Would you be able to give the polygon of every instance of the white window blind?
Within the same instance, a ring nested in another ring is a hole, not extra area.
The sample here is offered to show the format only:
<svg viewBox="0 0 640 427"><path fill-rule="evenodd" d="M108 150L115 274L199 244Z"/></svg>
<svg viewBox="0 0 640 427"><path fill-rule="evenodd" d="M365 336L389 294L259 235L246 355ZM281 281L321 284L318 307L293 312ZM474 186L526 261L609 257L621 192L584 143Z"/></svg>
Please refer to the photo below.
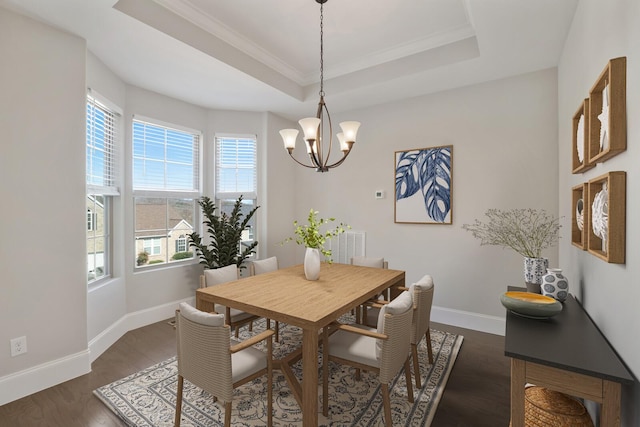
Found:
<svg viewBox="0 0 640 427"><path fill-rule="evenodd" d="M221 199L235 199L241 195L246 199L255 199L257 196L257 161L256 136L250 137L215 137L216 147L215 155L216 161L216 198Z"/></svg>
<svg viewBox="0 0 640 427"><path fill-rule="evenodd" d="M133 190L170 191L199 193L200 182L199 173L200 132L182 130L135 119L133 123Z"/></svg>
<svg viewBox="0 0 640 427"><path fill-rule="evenodd" d="M86 182L88 194L119 195L117 183L118 171L118 153L116 152L120 114L109 108L89 92L87 99L86 156Z"/></svg>

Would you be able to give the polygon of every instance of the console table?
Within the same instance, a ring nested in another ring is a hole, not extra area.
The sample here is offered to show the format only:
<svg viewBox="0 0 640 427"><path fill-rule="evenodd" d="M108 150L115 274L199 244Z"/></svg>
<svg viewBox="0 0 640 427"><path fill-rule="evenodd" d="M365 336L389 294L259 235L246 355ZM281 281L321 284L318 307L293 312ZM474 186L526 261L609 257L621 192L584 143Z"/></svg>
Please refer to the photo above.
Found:
<svg viewBox="0 0 640 427"><path fill-rule="evenodd" d="M633 384L634 378L592 320L573 296L569 295L563 304L562 312L548 319L540 320L527 318L508 312L506 318L505 347L505 355L511 358L511 427L524 427L524 418L525 384L530 383L574 396L601 403L600 427L620 427L621 393L621 384ZM509 287L510 291L524 291L520 288Z"/></svg>

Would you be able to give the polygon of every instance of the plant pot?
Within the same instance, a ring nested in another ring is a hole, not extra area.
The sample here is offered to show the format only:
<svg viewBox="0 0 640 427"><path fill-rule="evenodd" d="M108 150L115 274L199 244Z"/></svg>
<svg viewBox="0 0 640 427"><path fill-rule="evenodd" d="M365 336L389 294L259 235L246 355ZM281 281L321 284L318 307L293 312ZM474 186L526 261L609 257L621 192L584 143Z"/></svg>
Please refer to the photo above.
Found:
<svg viewBox="0 0 640 427"><path fill-rule="evenodd" d="M527 287L527 291L537 293L541 293L540 288L542 281L542 277L546 274L548 266L548 258L534 258L524 257L524 275L525 283Z"/></svg>
<svg viewBox="0 0 640 427"><path fill-rule="evenodd" d="M320 271L320 253L319 249L313 248L306 248L305 256L304 261L304 270L306 279L314 281L318 280Z"/></svg>

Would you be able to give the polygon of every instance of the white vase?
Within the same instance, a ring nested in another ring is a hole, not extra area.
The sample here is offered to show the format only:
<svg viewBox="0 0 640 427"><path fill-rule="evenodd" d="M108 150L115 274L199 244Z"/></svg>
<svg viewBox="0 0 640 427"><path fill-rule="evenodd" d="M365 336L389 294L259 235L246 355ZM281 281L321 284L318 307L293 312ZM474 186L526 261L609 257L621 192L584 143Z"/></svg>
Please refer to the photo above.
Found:
<svg viewBox="0 0 640 427"><path fill-rule="evenodd" d="M304 268L305 276L307 280L318 280L320 272L320 253L319 249L313 248L306 248L305 256L304 261Z"/></svg>
<svg viewBox="0 0 640 427"><path fill-rule="evenodd" d="M546 274L542 277L541 291L543 295L552 297L561 302L567 298L569 285L566 277L562 273L562 269L556 268L548 268Z"/></svg>
<svg viewBox="0 0 640 427"><path fill-rule="evenodd" d="M540 293L540 285L542 282L542 276L546 273L548 266L548 258L534 258L524 257L524 275L525 283L529 292Z"/></svg>

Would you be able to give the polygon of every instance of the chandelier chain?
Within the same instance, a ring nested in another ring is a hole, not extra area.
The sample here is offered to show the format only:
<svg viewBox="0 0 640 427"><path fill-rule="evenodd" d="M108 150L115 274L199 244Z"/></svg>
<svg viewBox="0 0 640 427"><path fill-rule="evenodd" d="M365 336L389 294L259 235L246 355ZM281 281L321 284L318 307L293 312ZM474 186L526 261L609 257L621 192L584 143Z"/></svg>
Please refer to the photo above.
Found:
<svg viewBox="0 0 640 427"><path fill-rule="evenodd" d="M321 3L320 6L320 90L319 95L323 97L324 96L323 81L323 3Z"/></svg>

